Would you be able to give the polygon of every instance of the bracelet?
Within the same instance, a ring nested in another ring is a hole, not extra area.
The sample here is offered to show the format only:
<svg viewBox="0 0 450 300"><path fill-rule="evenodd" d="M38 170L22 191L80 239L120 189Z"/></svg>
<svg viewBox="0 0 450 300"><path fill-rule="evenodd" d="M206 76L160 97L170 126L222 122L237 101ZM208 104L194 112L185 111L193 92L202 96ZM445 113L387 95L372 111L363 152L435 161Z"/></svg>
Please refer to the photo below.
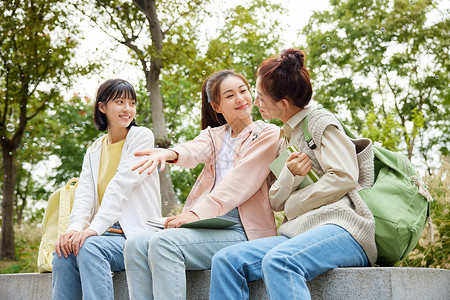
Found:
<svg viewBox="0 0 450 300"><path fill-rule="evenodd" d="M196 214L198 213L196 213L192 210L187 211L192 213L199 218L200 221L200 217Z"/></svg>
<svg viewBox="0 0 450 300"><path fill-rule="evenodd" d="M168 148L167 150L174 152L177 156L177 158L173 160L167 161L169 163L174 163L174 164L178 162L178 158L179 154L175 151L171 149Z"/></svg>

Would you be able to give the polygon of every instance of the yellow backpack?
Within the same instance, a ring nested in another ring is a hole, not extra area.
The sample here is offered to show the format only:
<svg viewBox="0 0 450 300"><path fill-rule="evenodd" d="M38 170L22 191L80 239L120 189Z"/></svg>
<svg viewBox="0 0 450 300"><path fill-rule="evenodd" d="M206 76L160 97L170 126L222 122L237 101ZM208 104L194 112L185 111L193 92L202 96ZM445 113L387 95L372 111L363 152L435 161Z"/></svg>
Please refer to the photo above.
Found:
<svg viewBox="0 0 450 300"><path fill-rule="evenodd" d="M40 245L37 264L40 273L48 272L52 272L52 262L55 245L57 238L66 231L69 224L69 219L73 204L74 194L75 196L75 190L78 184L78 178L73 178L68 181L66 186L58 189L50 196L42 222L41 230L42 238Z"/></svg>

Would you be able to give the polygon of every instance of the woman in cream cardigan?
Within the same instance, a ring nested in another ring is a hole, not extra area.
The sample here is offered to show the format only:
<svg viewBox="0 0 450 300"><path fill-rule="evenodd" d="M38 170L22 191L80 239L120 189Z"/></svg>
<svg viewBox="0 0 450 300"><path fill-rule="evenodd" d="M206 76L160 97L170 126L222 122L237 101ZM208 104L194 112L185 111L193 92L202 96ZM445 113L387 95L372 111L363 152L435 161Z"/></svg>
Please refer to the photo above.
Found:
<svg viewBox="0 0 450 300"><path fill-rule="evenodd" d="M270 189L270 202L275 211L284 210L286 218L279 229L281 235L238 244L221 250L213 257L211 285L211 299L248 299L248 281L263 279L270 299L310 299L310 295L306 282L331 268L344 267L365 266L374 264L377 256L374 231L375 227L374 218L366 205L357 192L358 187L370 187L373 183L373 155L370 140L351 141L345 134L336 118L325 110L316 110L307 106L313 94L308 72L304 65L304 55L300 50L288 49L277 56L264 61L258 71L256 88L257 96L255 103L264 119L279 119L284 122L283 131L284 135L280 151L284 151L289 145L295 145L300 152L291 154L283 170ZM322 177L316 182L301 189L297 190L311 167ZM310 147L303 137L302 126L305 119L310 114L308 126L315 145ZM357 154L356 144L363 144L364 151Z"/></svg>

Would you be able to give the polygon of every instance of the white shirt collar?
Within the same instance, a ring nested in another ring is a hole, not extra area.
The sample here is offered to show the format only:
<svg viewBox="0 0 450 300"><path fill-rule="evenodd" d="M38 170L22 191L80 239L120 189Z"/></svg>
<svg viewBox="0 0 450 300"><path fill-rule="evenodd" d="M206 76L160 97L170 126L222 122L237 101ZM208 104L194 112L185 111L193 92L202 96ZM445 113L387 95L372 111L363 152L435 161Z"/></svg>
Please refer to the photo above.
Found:
<svg viewBox="0 0 450 300"><path fill-rule="evenodd" d="M283 125L282 129L287 139L290 140L292 130L312 111L316 107L312 106L307 106L307 107L303 109L294 115Z"/></svg>

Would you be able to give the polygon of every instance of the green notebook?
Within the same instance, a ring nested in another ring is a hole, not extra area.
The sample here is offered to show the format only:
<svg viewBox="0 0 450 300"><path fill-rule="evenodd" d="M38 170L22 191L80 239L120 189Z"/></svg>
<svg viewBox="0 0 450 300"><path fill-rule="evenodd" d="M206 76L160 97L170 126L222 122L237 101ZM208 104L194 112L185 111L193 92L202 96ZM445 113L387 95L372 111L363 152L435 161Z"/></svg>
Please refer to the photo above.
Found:
<svg viewBox="0 0 450 300"><path fill-rule="evenodd" d="M269 166L269 167L273 173L278 179L280 175L280 174L282 170L286 164L286 162L291 153L296 152L298 152L297 148L293 145L291 146L290 146L273 161ZM318 175L312 168L311 170L297 189L301 189L313 183L318 181L320 177Z"/></svg>
<svg viewBox="0 0 450 300"><path fill-rule="evenodd" d="M234 225L239 223L231 221L215 217L216 218L211 218L195 221L188 223L182 225L181 228L193 228L216 229L223 229ZM155 229L160 230L164 229L164 223L166 218L155 218L148 221L147 220L147 224L151 226Z"/></svg>
<svg viewBox="0 0 450 300"><path fill-rule="evenodd" d="M232 221L219 218L215 217L217 218L210 218L196 221L188 223L181 225L182 228L196 228L215 229L222 229L238 224L238 223Z"/></svg>

